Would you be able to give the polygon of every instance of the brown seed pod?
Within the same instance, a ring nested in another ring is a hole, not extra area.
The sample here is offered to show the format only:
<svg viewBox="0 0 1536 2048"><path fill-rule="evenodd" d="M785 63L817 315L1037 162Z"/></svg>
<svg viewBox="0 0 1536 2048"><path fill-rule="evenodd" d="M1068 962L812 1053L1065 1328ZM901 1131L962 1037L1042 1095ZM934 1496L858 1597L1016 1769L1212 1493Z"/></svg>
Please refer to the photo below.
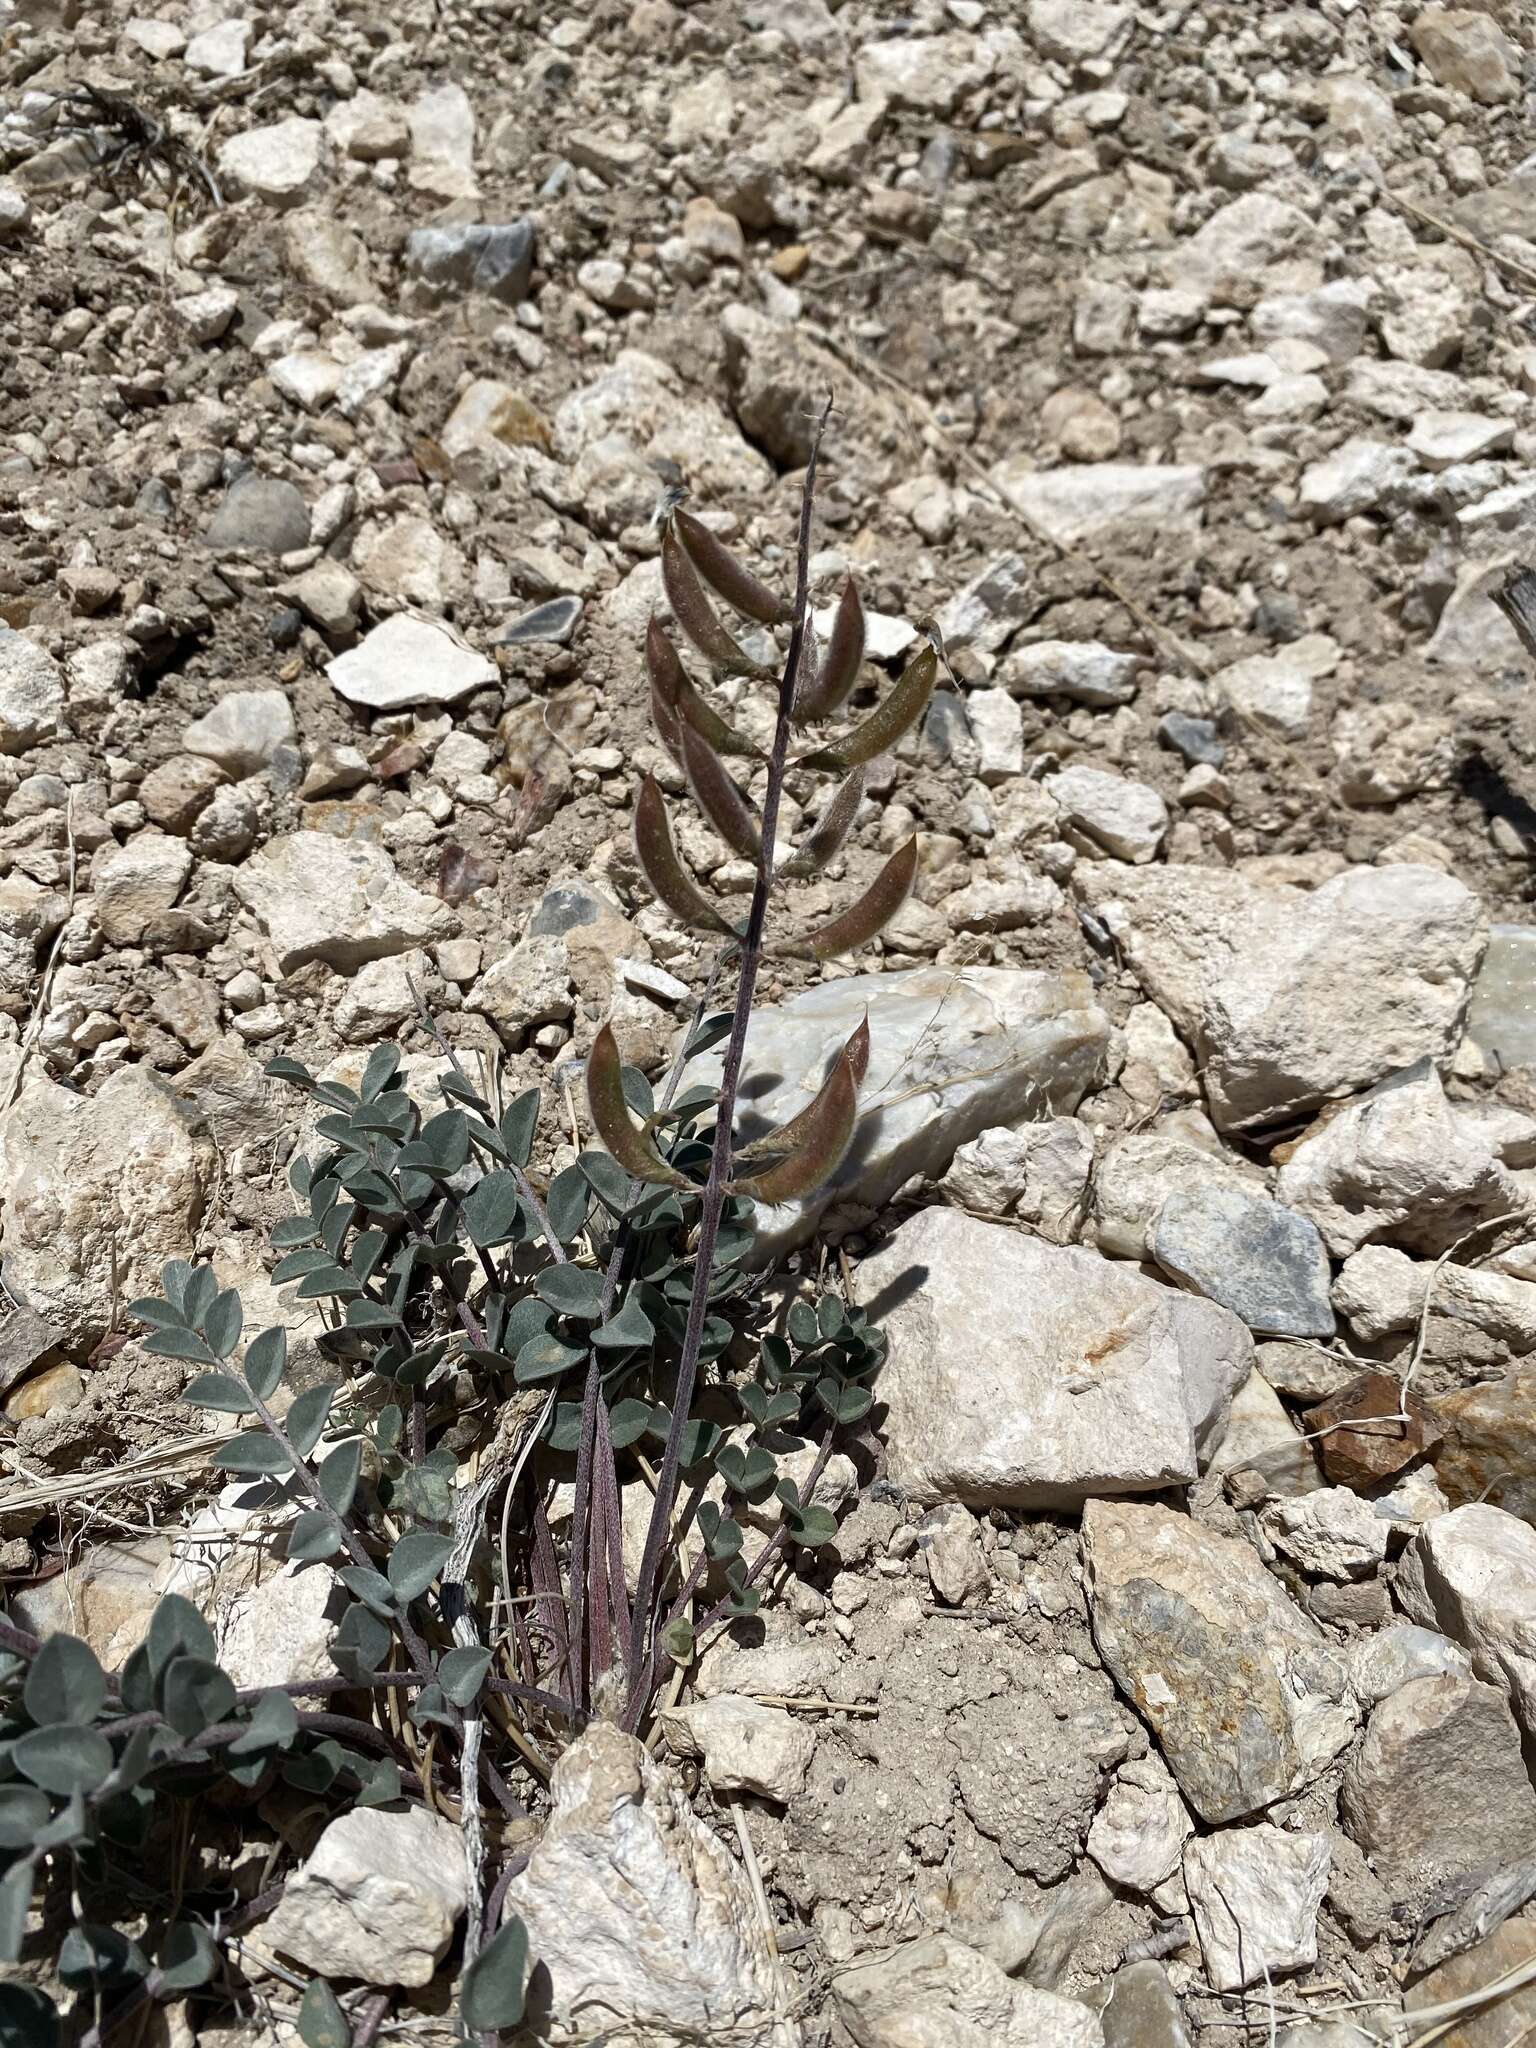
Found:
<svg viewBox="0 0 1536 2048"><path fill-rule="evenodd" d="M611 1155L634 1178L675 1188L687 1188L693 1184L661 1157L649 1132L634 1122L623 1093L621 1059L612 1028L606 1023L598 1033L587 1063L587 1090L589 1111L596 1134Z"/></svg>
<svg viewBox="0 0 1536 2048"><path fill-rule="evenodd" d="M736 1166L765 1159L774 1159L798 1151L811 1134L821 1098L819 1093L811 1104L794 1118L738 1151L733 1162ZM867 1070L870 1047L868 1014L836 1057L849 1063L855 1085L861 1084Z"/></svg>
<svg viewBox="0 0 1536 2048"><path fill-rule="evenodd" d="M803 693L797 709L806 720L832 716L853 690L865 658L866 626L862 603L857 587L851 575L846 581L838 605L826 653L815 689Z"/></svg>
<svg viewBox="0 0 1536 2048"><path fill-rule="evenodd" d="M876 936L899 910L914 886L918 861L918 840L915 834L891 856L864 894L846 911L801 942L783 949L793 956L827 960L854 950Z"/></svg>
<svg viewBox="0 0 1536 2048"><path fill-rule="evenodd" d="M756 1175L732 1184L732 1192L774 1205L799 1198L825 1184L845 1156L853 1136L857 1111L857 1084L852 1060L846 1048L838 1057L815 1100L793 1121L798 1130L797 1148L777 1164Z"/></svg>
<svg viewBox="0 0 1536 2048"><path fill-rule="evenodd" d="M695 801L727 845L748 860L757 861L761 848L760 829L751 803L726 770L719 757L689 725L682 727L683 766Z"/></svg>
<svg viewBox="0 0 1536 2048"><path fill-rule="evenodd" d="M816 875L830 862L846 839L862 802L866 779L863 765L853 769L828 801L801 845L785 864L783 871L786 876L800 878Z"/></svg>
<svg viewBox="0 0 1536 2048"><path fill-rule="evenodd" d="M681 506L672 514L672 525L695 569L707 584L737 612L763 625L782 624L790 615L790 607L731 555L711 530Z"/></svg>
<svg viewBox="0 0 1536 2048"><path fill-rule="evenodd" d="M637 860L656 897L685 924L736 938L740 935L721 915L683 867L673 841L664 799L653 775L644 776L636 801L634 833Z"/></svg>
<svg viewBox="0 0 1536 2048"><path fill-rule="evenodd" d="M913 658L892 690L859 725L837 742L801 759L796 765L840 769L866 763L889 749L914 725L926 709L937 679L938 659L932 645L925 645Z"/></svg>
<svg viewBox="0 0 1536 2048"><path fill-rule="evenodd" d="M697 692L661 622L653 616L646 630L646 660L652 688L653 719L664 744L681 761L681 738L676 721L685 719L717 753L760 760L760 750L736 733L723 717Z"/></svg>
<svg viewBox="0 0 1536 2048"><path fill-rule="evenodd" d="M669 526L662 535L661 550L663 583L669 603L683 632L716 671L729 675L761 675L762 667L746 654L717 617L674 530Z"/></svg>

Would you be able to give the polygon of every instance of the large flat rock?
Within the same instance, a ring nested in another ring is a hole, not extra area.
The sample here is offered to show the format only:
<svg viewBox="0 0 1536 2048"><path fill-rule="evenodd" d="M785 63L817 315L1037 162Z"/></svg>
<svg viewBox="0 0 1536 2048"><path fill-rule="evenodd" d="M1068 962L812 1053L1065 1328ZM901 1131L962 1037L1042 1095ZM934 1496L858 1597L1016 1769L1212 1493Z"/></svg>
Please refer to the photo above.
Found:
<svg viewBox="0 0 1536 2048"><path fill-rule="evenodd" d="M1312 891L1261 884L1239 872L1190 866L1135 867L1104 862L1079 865L1077 888L1120 945L1144 989L1165 1010L1190 1045L1204 1079L1212 1120L1225 1132L1286 1121L1369 1086L1423 1058L1443 1062L1455 1048L1486 941L1486 914L1472 890L1437 869L1407 864L1349 869Z"/></svg>
<svg viewBox="0 0 1536 2048"><path fill-rule="evenodd" d="M919 1501L1045 1508L1071 1507L1093 1496L1148 1492L1196 1478L1201 1447L1222 1427L1233 1392L1247 1378L1253 1355L1250 1334L1231 1311L1164 1287L1083 1247L1060 1247L949 1209L932 1208L911 1217L858 1272L858 1294L890 1335L890 1353L874 1387L884 1407L889 1479Z"/></svg>
<svg viewBox="0 0 1536 2048"><path fill-rule="evenodd" d="M993 968L929 968L858 976L813 987L784 1005L755 1012L749 1031L738 1113L738 1134L747 1142L798 1114L819 1090L835 1056L868 1014L871 1046L854 1145L828 1185L803 1201L760 1211L758 1256L767 1259L805 1240L831 1205L877 1209L913 1175L940 1176L960 1146L989 1128L1072 1110L1102 1075L1110 1028L1086 975ZM690 1063L683 1084L718 1085L723 1055L719 1049Z"/></svg>

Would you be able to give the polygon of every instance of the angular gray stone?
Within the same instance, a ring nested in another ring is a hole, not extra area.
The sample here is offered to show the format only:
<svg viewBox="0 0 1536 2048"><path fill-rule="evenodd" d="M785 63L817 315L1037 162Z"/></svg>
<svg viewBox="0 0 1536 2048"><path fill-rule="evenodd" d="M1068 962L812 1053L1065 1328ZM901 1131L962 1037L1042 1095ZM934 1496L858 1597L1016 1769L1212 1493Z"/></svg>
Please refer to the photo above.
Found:
<svg viewBox="0 0 1536 2048"><path fill-rule="evenodd" d="M1371 1706L1412 1681L1428 1677L1474 1675L1467 1652L1441 1632L1409 1623L1398 1623L1358 1640L1350 1654L1350 1682L1361 1700Z"/></svg>
<svg viewBox="0 0 1536 2048"><path fill-rule="evenodd" d="M406 271L440 291L482 292L504 304L517 304L529 295L535 240L535 224L526 216L503 224L470 224L417 228L407 239L405 254Z"/></svg>
<svg viewBox="0 0 1536 2048"><path fill-rule="evenodd" d="M1061 695L1096 708L1113 708L1130 701L1136 693L1136 674L1143 665L1143 656L1117 652L1103 643L1046 640L1015 647L998 673L998 681L1019 696Z"/></svg>
<svg viewBox="0 0 1536 2048"><path fill-rule="evenodd" d="M210 547L220 550L239 550L276 556L302 549L310 543L310 510L299 488L284 480L247 471L231 484L204 534Z"/></svg>
<svg viewBox="0 0 1536 2048"><path fill-rule="evenodd" d="M1331 1277L1327 1254L1315 1225L1294 1211L1269 1200L1215 1184L1192 1191L1171 1193L1159 1211L1150 1235L1150 1254L1168 1275L1197 1293L1234 1311L1255 1334L1330 1337L1336 1327L1329 1292Z"/></svg>
<svg viewBox="0 0 1536 2048"><path fill-rule="evenodd" d="M1290 1601L1247 1540L1219 1537L1169 1507L1092 1499L1083 1512L1082 1545L1095 1641L1117 1683L1146 1719L1187 1800L1202 1819L1213 1824L1240 1818L1310 1784L1354 1734L1356 1711L1344 1660Z"/></svg>
<svg viewBox="0 0 1536 2048"><path fill-rule="evenodd" d="M826 1188L800 1202L760 1210L758 1255L765 1260L805 1240L828 1209L844 1203L876 1209L913 1175L941 1176L958 1147L991 1126L1073 1109L1103 1071L1109 1024L1085 975L981 967L956 970L933 967L852 977L812 987L783 1005L754 1011L747 1041L739 1125L747 1141L797 1115L819 1091L832 1060L868 1015L871 1046L854 1145ZM690 1062L682 1083L717 1085L724 1057L718 1050Z"/></svg>
<svg viewBox="0 0 1536 2048"><path fill-rule="evenodd" d="M356 645L328 662L326 672L335 690L348 701L374 711L393 711L420 704L452 704L499 678L495 664L472 649L450 626L441 621L401 610L377 625Z"/></svg>
<svg viewBox="0 0 1536 2048"><path fill-rule="evenodd" d="M1032 468L1028 458L1016 457L997 464L992 474L997 487L1038 527L1059 544L1071 546L1112 533L1189 536L1200 530L1206 473L1199 466L1101 463L1069 466L1043 471Z"/></svg>
<svg viewBox="0 0 1536 2048"><path fill-rule="evenodd" d="M833 2007L855 2048L1103 2048L1105 2036L1100 2020L1076 2000L1030 1986L1008 1976L996 1961L947 1934L935 1934L855 1964L832 1979Z"/></svg>
<svg viewBox="0 0 1536 2048"><path fill-rule="evenodd" d="M1108 1984L1108 1997L1101 2014L1106 2048L1192 2048L1191 2038L1183 2021L1179 2004L1163 1964L1148 1960L1120 1966Z"/></svg>
<svg viewBox="0 0 1536 2048"><path fill-rule="evenodd" d="M1372 1711L1363 1742L1342 1780L1341 1811L1347 1829L1371 1857L1373 1868L1398 1901L1421 1905L1439 1888L1458 1879L1482 1875L1536 1852L1536 1796L1525 1768L1519 1731L1502 1690L1469 1678L1447 1675L1413 1679L1388 1695Z"/></svg>
<svg viewBox="0 0 1536 2048"><path fill-rule="evenodd" d="M1214 1123L1225 1132L1281 1121L1373 1083L1425 1056L1444 1061L1459 1038L1469 985L1482 956L1486 926L1482 903L1465 885L1434 868L1410 865L1349 869L1311 891L1261 884L1238 872L1204 867L1141 867L1091 862L1078 865L1073 885L1117 939L1146 992L1163 1008L1197 1057Z"/></svg>
<svg viewBox="0 0 1536 2048"><path fill-rule="evenodd" d="M1095 1494L1149 1492L1197 1477L1201 1447L1222 1427L1230 1397L1251 1370L1251 1338L1230 1312L1162 1287L1083 1248L1054 1246L949 1209L931 1208L912 1216L859 1270L860 1298L889 1335L890 1351L874 1387L883 1408L888 1478L915 1501L1064 1508Z"/></svg>
<svg viewBox="0 0 1536 2048"><path fill-rule="evenodd" d="M1443 1633L1468 1651L1478 1677L1500 1684L1509 1694L1528 1736L1536 1736L1536 1528L1497 1507L1473 1503L1425 1522L1401 1562L1397 1585L1400 1604L1411 1619Z"/></svg>
<svg viewBox="0 0 1536 2048"><path fill-rule="evenodd" d="M497 636L496 645L568 644L583 610L582 600L574 596L559 596L540 604L507 625Z"/></svg>

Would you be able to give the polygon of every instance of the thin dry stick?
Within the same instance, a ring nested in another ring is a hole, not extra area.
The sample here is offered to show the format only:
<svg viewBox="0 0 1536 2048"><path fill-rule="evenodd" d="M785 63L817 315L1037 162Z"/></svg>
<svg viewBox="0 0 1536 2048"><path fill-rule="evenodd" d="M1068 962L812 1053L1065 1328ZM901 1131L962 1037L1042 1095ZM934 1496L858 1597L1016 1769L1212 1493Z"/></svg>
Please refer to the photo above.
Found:
<svg viewBox="0 0 1536 2048"><path fill-rule="evenodd" d="M749 1884L769 1948L777 1956L778 1949L774 1920L769 1906L758 1860L747 1827L739 1795L728 1795L728 1802Z"/></svg>
<svg viewBox="0 0 1536 2048"><path fill-rule="evenodd" d="M1402 195L1379 187L1379 195L1393 206L1456 242L1484 260L1490 262L1528 289L1536 290L1536 272L1513 257L1483 241L1474 234Z"/></svg>

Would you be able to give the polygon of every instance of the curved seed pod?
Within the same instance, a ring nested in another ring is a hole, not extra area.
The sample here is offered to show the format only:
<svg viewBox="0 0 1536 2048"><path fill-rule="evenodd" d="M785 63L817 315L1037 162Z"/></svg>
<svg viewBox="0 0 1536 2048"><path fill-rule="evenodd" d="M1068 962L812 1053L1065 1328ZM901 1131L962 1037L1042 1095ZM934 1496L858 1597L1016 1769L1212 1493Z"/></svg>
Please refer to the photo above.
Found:
<svg viewBox="0 0 1536 2048"><path fill-rule="evenodd" d="M813 1132L821 1098L819 1093L811 1104L796 1116L736 1153L734 1163L738 1165L797 1152L809 1139ZM856 1086L862 1083L867 1069L870 1045L867 1015L838 1054L838 1061L847 1061Z"/></svg>
<svg viewBox="0 0 1536 2048"><path fill-rule="evenodd" d="M681 736L678 732L675 746L668 734L676 729L677 719L686 720L717 753L761 760L760 750L735 732L726 721L695 689L661 622L653 616L646 630L646 660L652 687L652 710L659 734L677 759L681 760Z"/></svg>
<svg viewBox="0 0 1536 2048"><path fill-rule="evenodd" d="M813 701L819 688L820 670L820 656L815 634L808 620L802 640L796 675L795 690L792 713L792 724L797 729L808 723L811 715L805 708L806 704Z"/></svg>
<svg viewBox="0 0 1536 2048"><path fill-rule="evenodd" d="M664 589L681 629L712 667L726 674L760 675L761 667L741 648L716 615L674 530L670 526L663 534L660 550Z"/></svg>
<svg viewBox="0 0 1536 2048"><path fill-rule="evenodd" d="M672 514L672 524L690 560L704 581L739 613L759 623L770 626L782 623L790 617L790 607L731 555L715 534L694 516L680 508Z"/></svg>
<svg viewBox="0 0 1536 2048"><path fill-rule="evenodd" d="M931 645L925 645L908 665L894 687L875 709L840 741L803 758L795 765L844 769L870 761L893 746L923 715L937 681L938 657Z"/></svg>
<svg viewBox="0 0 1536 2048"><path fill-rule="evenodd" d="M784 865L783 872L788 877L804 877L818 874L836 854L850 831L863 798L866 779L863 765L854 768L828 801L802 844Z"/></svg>
<svg viewBox="0 0 1536 2048"><path fill-rule="evenodd" d="M772 1205L796 1199L823 1185L840 1164L852 1140L857 1114L857 1085L852 1062L846 1049L838 1058L817 1097L794 1122L800 1134L797 1148L779 1163L754 1176L732 1184L732 1192Z"/></svg>
<svg viewBox="0 0 1536 2048"><path fill-rule="evenodd" d="M598 1034L587 1062L587 1090L589 1111L596 1134L611 1155L634 1178L675 1188L688 1188L693 1184L661 1157L649 1133L634 1122L623 1094L620 1055L611 1026L605 1024Z"/></svg>
<svg viewBox="0 0 1536 2048"><path fill-rule="evenodd" d="M866 628L862 601L852 576L846 580L837 609L817 688L804 695L800 708L805 718L824 718L833 714L847 698L856 683L865 656Z"/></svg>
<svg viewBox="0 0 1536 2048"><path fill-rule="evenodd" d="M876 936L903 905L916 879L919 843L915 834L892 855L868 889L848 910L800 943L785 949L797 956L825 960L850 952Z"/></svg>
<svg viewBox="0 0 1536 2048"><path fill-rule="evenodd" d="M755 862L761 850L761 833L750 802L725 768L720 759L695 730L685 723L681 730L683 766L694 798L710 823L732 850Z"/></svg>
<svg viewBox="0 0 1536 2048"><path fill-rule="evenodd" d="M645 775L637 797L635 813L635 846L638 863L656 897L685 924L737 938L739 934L720 914L683 867L675 849L663 796L653 776Z"/></svg>
<svg viewBox="0 0 1536 2048"><path fill-rule="evenodd" d="M651 706L653 723L662 742L675 759L681 760L681 719L678 706L680 692L687 680L680 659L659 620L653 614L646 628L645 657L651 688Z"/></svg>

